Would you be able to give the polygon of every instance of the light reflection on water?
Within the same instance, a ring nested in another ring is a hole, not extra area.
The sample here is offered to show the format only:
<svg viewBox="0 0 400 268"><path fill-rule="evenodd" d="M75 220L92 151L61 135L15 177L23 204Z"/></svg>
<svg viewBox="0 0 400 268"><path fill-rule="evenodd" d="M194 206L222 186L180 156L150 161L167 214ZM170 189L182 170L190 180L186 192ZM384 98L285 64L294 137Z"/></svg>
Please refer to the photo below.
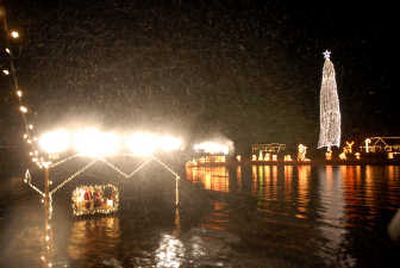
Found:
<svg viewBox="0 0 400 268"><path fill-rule="evenodd" d="M121 235L119 223L119 218L115 216L105 217L93 220L79 220L72 223L68 244L68 254L72 260L79 260L91 254L94 249L97 252L102 251L102 254L107 254L107 252L113 252L119 241Z"/></svg>
<svg viewBox="0 0 400 268"><path fill-rule="evenodd" d="M41 215L42 211L35 197L19 185L15 194L0 192L0 204L3 212L0 216L0 266L8 267L39 266L47 267L80 267L263 267L267 264L272 267L373 266L390 266L400 248L388 239L385 228L400 205L400 166L269 166L254 166L230 168L223 166L186 169L187 181L200 185L209 193L210 208L205 213L187 209L183 203L182 211L164 209L152 212L146 207L126 211L122 214L105 217L73 219L57 210L49 242L52 250L46 250L44 241L45 227ZM199 191L193 191L186 198L194 199L206 197ZM5 205L5 199L12 201L10 206ZM14 179L10 185L16 186ZM8 185L1 185L3 189Z"/></svg>
<svg viewBox="0 0 400 268"><path fill-rule="evenodd" d="M229 192L229 174L227 166L215 166L212 167L187 168L187 174L188 180L194 183L201 183L205 189L214 191L223 192Z"/></svg>
<svg viewBox="0 0 400 268"><path fill-rule="evenodd" d="M297 166L251 165L249 175L251 179L248 194L256 199L252 208L244 207L258 213L245 212L236 208L236 202L230 200L224 201L213 201L216 207L207 219L212 228L233 231L236 223L234 213L247 215L249 230L241 224L247 237L250 247L265 246L272 250L271 256L288 255L299 263L310 265L320 264L337 266L378 265L389 262L389 258L394 258L396 245L387 238L386 229L388 222L400 206L400 166L317 166L303 165ZM193 173L189 173L188 179L202 184L204 188L211 191L226 192L227 187L218 188L205 181L206 174L212 174L213 170L209 168L199 168ZM236 189L229 188L232 195L238 192L245 193L247 188L243 186L243 168L240 169L236 178L224 177L225 181L221 183L221 177L215 178L219 185L228 185L236 180ZM309 262L298 256L302 255L314 260ZM267 240L275 240L277 244L267 244ZM374 250L375 255L371 256L367 249ZM369 244L365 246L362 241Z"/></svg>
<svg viewBox="0 0 400 268"><path fill-rule="evenodd" d="M164 235L161 239L159 247L156 251L156 267L177 268L181 266L185 257L185 248L181 241L173 236L169 235Z"/></svg>

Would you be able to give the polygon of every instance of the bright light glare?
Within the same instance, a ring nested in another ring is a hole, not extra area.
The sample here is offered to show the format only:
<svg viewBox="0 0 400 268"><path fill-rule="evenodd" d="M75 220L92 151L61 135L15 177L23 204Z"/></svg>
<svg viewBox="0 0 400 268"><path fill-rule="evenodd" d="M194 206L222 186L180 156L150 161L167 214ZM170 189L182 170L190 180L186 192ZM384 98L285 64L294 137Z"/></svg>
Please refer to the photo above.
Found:
<svg viewBox="0 0 400 268"><path fill-rule="evenodd" d="M158 147L163 151L175 151L181 149L183 144L182 140L179 138L174 137L170 136L162 136L158 138Z"/></svg>
<svg viewBox="0 0 400 268"><path fill-rule="evenodd" d="M195 144L193 148L194 148L195 151L202 151L206 153L215 154L221 153L226 155L229 154L230 148L231 147L227 144L220 143L211 141L208 141L197 144Z"/></svg>
<svg viewBox="0 0 400 268"><path fill-rule="evenodd" d="M130 150L134 155L141 156L149 156L153 154L157 151L175 151L181 149L183 143L181 139L175 137L169 136L160 136L156 134L144 132L137 132L128 137L127 141L127 145Z"/></svg>
<svg viewBox="0 0 400 268"><path fill-rule="evenodd" d="M129 149L134 155L141 156L149 156L153 154L157 149L157 139L156 135L149 133L142 132L138 132L133 134L127 139L127 145Z"/></svg>
<svg viewBox="0 0 400 268"><path fill-rule="evenodd" d="M89 128L76 131L73 136L73 141L74 149L81 155L91 157L103 157L113 155L119 151L120 147L120 141L118 136L112 133L102 132L94 128Z"/></svg>
<svg viewBox="0 0 400 268"><path fill-rule="evenodd" d="M28 111L27 107L23 106L19 106L21 107L19 108L22 113L27 113Z"/></svg>
<svg viewBox="0 0 400 268"><path fill-rule="evenodd" d="M19 32L15 30L13 30L10 32L10 36L14 39L18 39L20 36Z"/></svg>
<svg viewBox="0 0 400 268"><path fill-rule="evenodd" d="M104 157L116 155L122 151L128 150L135 155L140 156L149 156L159 151L168 152L181 149L183 143L181 139L171 136L161 136L156 134L145 132L137 132L127 137L124 144L122 144L122 137L110 132L103 132L95 128L82 128L84 129L70 130L71 131L61 130L51 131L43 134L39 140L39 144L42 149L48 153L58 153L72 149L81 156L92 157ZM33 126L29 125L30 130ZM123 145L127 146L124 148L121 146Z"/></svg>
<svg viewBox="0 0 400 268"><path fill-rule="evenodd" d="M64 130L55 130L57 131L52 131L45 133L40 137L38 142L41 149L50 154L59 153L63 152L69 149L71 144L71 138L70 133Z"/></svg>

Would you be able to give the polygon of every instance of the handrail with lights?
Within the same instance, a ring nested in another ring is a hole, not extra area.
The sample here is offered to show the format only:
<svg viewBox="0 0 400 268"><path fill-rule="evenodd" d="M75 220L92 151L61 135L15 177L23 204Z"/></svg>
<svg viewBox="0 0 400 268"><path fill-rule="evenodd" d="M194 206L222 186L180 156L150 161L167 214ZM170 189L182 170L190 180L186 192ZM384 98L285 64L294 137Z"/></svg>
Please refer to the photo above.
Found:
<svg viewBox="0 0 400 268"><path fill-rule="evenodd" d="M132 177L149 163L153 161L159 164L174 176L176 181L176 196L175 205L179 206L179 185L180 175L155 155L160 152L172 152L182 149L183 142L180 138L164 135L159 135L147 132L138 132L128 135L118 135L114 133L106 132L101 131L95 128L82 128L84 129L65 130L65 129L46 132L38 138L39 152L47 156L45 160L37 160L37 164L40 168L45 170L45 189L43 192L31 182L31 176L28 169L24 181L39 194L50 202L54 194L70 182L99 162L103 163L109 167L118 174L127 179ZM49 174L50 170L67 163L75 158L93 159L91 161L66 178L60 183L52 189L50 189ZM107 159L108 158L122 155L134 158L139 158L143 160L129 173L123 171Z"/></svg>

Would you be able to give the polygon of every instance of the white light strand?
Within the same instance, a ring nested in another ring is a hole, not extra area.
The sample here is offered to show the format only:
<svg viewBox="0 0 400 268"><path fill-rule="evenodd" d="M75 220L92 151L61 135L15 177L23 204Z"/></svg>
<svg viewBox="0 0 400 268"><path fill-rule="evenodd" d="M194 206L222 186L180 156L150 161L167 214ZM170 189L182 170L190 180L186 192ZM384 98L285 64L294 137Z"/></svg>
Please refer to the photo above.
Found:
<svg viewBox="0 0 400 268"><path fill-rule="evenodd" d="M157 162L172 174L177 177L176 178L176 179L180 179L180 176L171 168L165 163L159 159L153 156L153 158L152 156L153 160Z"/></svg>
<svg viewBox="0 0 400 268"><path fill-rule="evenodd" d="M78 176L83 173L97 162L98 161L97 159L92 161L79 170L74 173L66 179L56 187L50 191L50 195L52 195L58 191L60 189L66 184L77 177Z"/></svg>
<svg viewBox="0 0 400 268"><path fill-rule="evenodd" d="M330 60L330 52L326 50L323 54L325 59L322 78L320 94L320 131L318 144L318 148L326 147L329 152L332 146L340 147L341 131L341 118L335 73L334 65Z"/></svg>
<svg viewBox="0 0 400 268"><path fill-rule="evenodd" d="M34 130L33 125L28 117L30 111L27 105L23 101L23 91L20 89L16 70L14 60L14 56L11 48L9 45L10 42L8 38L17 39L21 37L19 32L15 30L9 30L6 13L5 10L2 14L3 18L3 25L4 31L7 35L5 39L6 44L6 48L4 50L8 56L7 57L9 61L9 68L4 68L2 71L3 74L9 76L12 82L13 91L14 91L16 95L21 118L23 122L25 133L23 136L24 140L28 143L32 150L36 150L37 145L35 141L34 134ZM36 162L34 160L38 158L36 157L32 158L32 162Z"/></svg>
<svg viewBox="0 0 400 268"><path fill-rule="evenodd" d="M45 196L43 192L36 186L32 184L32 178L30 173L28 169L25 173L24 182L35 191L40 195L43 197Z"/></svg>
<svg viewBox="0 0 400 268"><path fill-rule="evenodd" d="M128 179L132 177L139 171L149 163L150 163L151 159L148 159L143 161L130 173L129 174L123 171L113 164L106 159L102 158L104 159L100 159L100 160L116 172L126 179Z"/></svg>

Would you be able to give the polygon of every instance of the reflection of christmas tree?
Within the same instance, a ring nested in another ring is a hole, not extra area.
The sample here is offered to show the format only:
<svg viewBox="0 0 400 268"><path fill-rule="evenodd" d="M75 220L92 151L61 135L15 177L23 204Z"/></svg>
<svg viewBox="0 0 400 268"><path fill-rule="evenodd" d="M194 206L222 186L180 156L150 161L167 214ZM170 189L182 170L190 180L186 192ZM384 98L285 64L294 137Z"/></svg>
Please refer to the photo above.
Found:
<svg viewBox="0 0 400 268"><path fill-rule="evenodd" d="M339 106L339 102L337 90L337 86L335 76L335 71L333 63L330 60L330 52L325 50L324 54L325 62L323 68L323 73L320 94L320 133L319 137L318 148L326 147L329 152L332 146L340 147L341 127L341 118Z"/></svg>

